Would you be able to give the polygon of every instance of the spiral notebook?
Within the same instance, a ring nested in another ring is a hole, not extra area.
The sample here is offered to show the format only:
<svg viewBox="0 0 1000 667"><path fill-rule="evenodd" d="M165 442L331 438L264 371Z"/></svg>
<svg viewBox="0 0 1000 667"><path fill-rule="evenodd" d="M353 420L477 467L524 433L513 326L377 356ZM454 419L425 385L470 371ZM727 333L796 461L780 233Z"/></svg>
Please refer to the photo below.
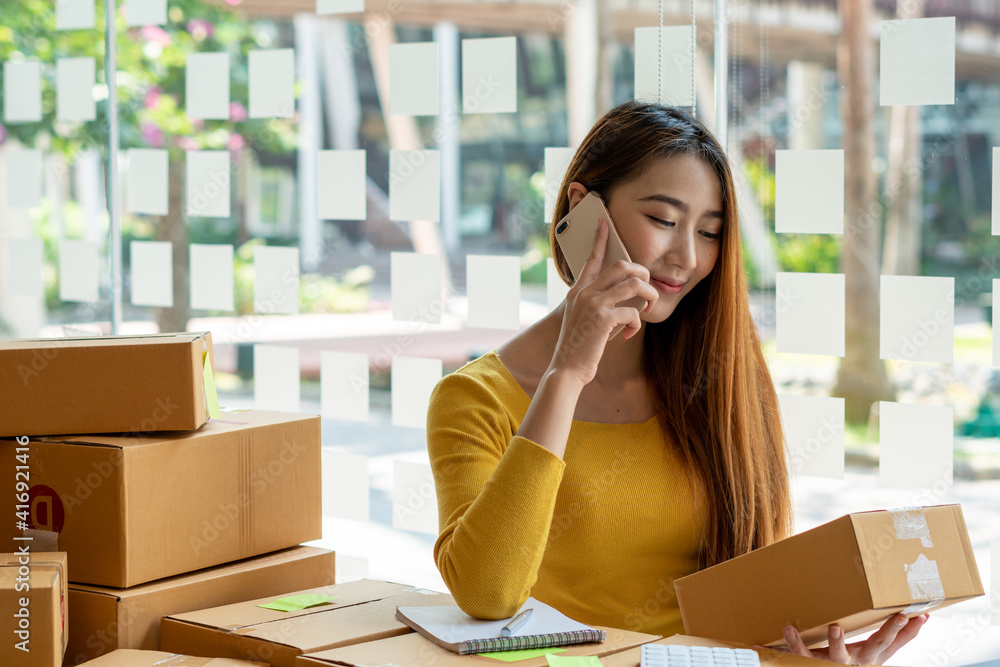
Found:
<svg viewBox="0 0 1000 667"><path fill-rule="evenodd" d="M456 653L464 654L551 647L590 642L603 642L606 638L606 633L573 620L552 607L530 597L517 613L529 608L533 610L530 620L509 637L501 637L501 630L511 618L492 621L473 618L456 606L397 607L396 617L433 642Z"/></svg>

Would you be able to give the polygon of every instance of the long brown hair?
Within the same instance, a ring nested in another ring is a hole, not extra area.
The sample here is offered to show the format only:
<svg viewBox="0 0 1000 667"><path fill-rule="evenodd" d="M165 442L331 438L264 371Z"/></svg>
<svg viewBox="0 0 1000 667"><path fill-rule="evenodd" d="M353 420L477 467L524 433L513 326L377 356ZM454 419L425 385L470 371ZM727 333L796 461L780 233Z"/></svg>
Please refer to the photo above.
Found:
<svg viewBox="0 0 1000 667"><path fill-rule="evenodd" d="M682 154L695 155L712 167L720 179L724 213L719 256L711 273L693 288L663 323L646 323L643 354L658 399L660 424L676 442L689 466L698 474L706 492L709 517L701 553L701 567L708 567L790 535L792 516L785 451L777 399L748 303L748 287L743 267L735 189L729 163L718 141L699 121L680 109L632 100L607 112L592 128L576 152L562 182L551 223L559 221L569 210L568 187L574 180L610 199L616 186L642 174L652 161ZM555 223L550 225L549 238L555 265L564 282L572 285L572 274L554 238Z"/></svg>

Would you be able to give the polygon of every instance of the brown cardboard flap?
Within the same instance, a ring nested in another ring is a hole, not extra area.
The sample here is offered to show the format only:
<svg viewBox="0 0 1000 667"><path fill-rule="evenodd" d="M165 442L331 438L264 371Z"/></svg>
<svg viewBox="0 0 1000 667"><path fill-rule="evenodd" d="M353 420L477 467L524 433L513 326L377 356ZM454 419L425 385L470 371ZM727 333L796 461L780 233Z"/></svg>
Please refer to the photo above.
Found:
<svg viewBox="0 0 1000 667"><path fill-rule="evenodd" d="M66 347L84 347L114 345L173 343L179 340L196 340L206 336L210 332L179 332L177 333L138 334L127 335L85 336L58 338L13 339L0 341L0 350L55 348Z"/></svg>
<svg viewBox="0 0 1000 667"><path fill-rule="evenodd" d="M455 604L452 596L388 582L362 580L344 584L285 593L240 604L165 617L161 621L161 648L184 653L254 659L269 662L276 667L293 667L295 659L303 653L366 642L411 632L410 628L395 618L396 604ZM320 606L288 613L257 607L261 603L304 593L314 593L336 597L341 604Z"/></svg>
<svg viewBox="0 0 1000 667"><path fill-rule="evenodd" d="M414 591L413 587L389 582L366 579L343 584L326 586L281 594L240 603L169 616L175 621L228 631L233 631L278 621L284 622L297 617L324 613L407 593ZM283 597L302 594L320 594L335 598L335 604L328 606L314 607L292 612L283 612L256 606Z"/></svg>
<svg viewBox="0 0 1000 667"><path fill-rule="evenodd" d="M232 659L189 656L157 651L150 651L127 649L120 649L86 663L88 666L97 667L271 667L268 663Z"/></svg>
<svg viewBox="0 0 1000 667"><path fill-rule="evenodd" d="M425 667L430 664L439 667L457 667L475 665L482 667L493 665L499 667L508 663L481 655L460 655L437 645L417 633L410 633L400 636L303 655L296 659L295 667L328 667L333 664L351 667L362 667L366 665L392 665L396 667ZM561 656L596 656L600 658L656 640L659 636L599 626L592 626L607 631L606 642L570 645L563 647L565 651L557 654ZM518 667L545 667L547 662L544 656L518 661Z"/></svg>
<svg viewBox="0 0 1000 667"><path fill-rule="evenodd" d="M352 643L356 637L374 634L389 636L411 632L410 628L395 617L396 606L422 606L455 605L452 595L444 594L405 593L348 607L338 606L320 606L308 610L316 613L299 615L294 625L294 631L290 631L289 624L281 621L265 623L237 629L234 633L275 643L282 643L301 648L304 652L315 650L319 647L333 647Z"/></svg>

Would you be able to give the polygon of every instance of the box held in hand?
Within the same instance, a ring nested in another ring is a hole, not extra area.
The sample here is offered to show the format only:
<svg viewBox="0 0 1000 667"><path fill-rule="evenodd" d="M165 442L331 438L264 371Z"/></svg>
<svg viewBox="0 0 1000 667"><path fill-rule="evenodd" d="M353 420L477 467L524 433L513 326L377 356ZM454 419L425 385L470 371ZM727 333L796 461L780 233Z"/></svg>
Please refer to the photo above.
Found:
<svg viewBox="0 0 1000 667"><path fill-rule="evenodd" d="M959 504L854 513L674 581L686 634L751 645L775 645L783 642L782 631L787 624L796 626L807 646L826 643L828 624L840 623L847 637L875 629L891 616L900 612L913 616L982 595L983 589L963 515Z"/></svg>

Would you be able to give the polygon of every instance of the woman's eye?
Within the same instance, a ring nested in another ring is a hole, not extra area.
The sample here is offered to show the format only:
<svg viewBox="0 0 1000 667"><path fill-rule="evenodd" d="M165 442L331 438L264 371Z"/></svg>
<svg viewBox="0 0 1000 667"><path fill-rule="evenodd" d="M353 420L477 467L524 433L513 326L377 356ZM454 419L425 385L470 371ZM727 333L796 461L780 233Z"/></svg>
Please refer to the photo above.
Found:
<svg viewBox="0 0 1000 667"><path fill-rule="evenodd" d="M676 224L672 221L668 221L657 218L653 216L648 216L650 219L660 224L662 224L666 226L673 226Z"/></svg>
<svg viewBox="0 0 1000 667"><path fill-rule="evenodd" d="M675 222L661 219L648 215L650 219L657 223L669 227L677 226ZM700 233L707 238L711 240L716 240L721 237L721 233L718 233L706 231L701 231Z"/></svg>

